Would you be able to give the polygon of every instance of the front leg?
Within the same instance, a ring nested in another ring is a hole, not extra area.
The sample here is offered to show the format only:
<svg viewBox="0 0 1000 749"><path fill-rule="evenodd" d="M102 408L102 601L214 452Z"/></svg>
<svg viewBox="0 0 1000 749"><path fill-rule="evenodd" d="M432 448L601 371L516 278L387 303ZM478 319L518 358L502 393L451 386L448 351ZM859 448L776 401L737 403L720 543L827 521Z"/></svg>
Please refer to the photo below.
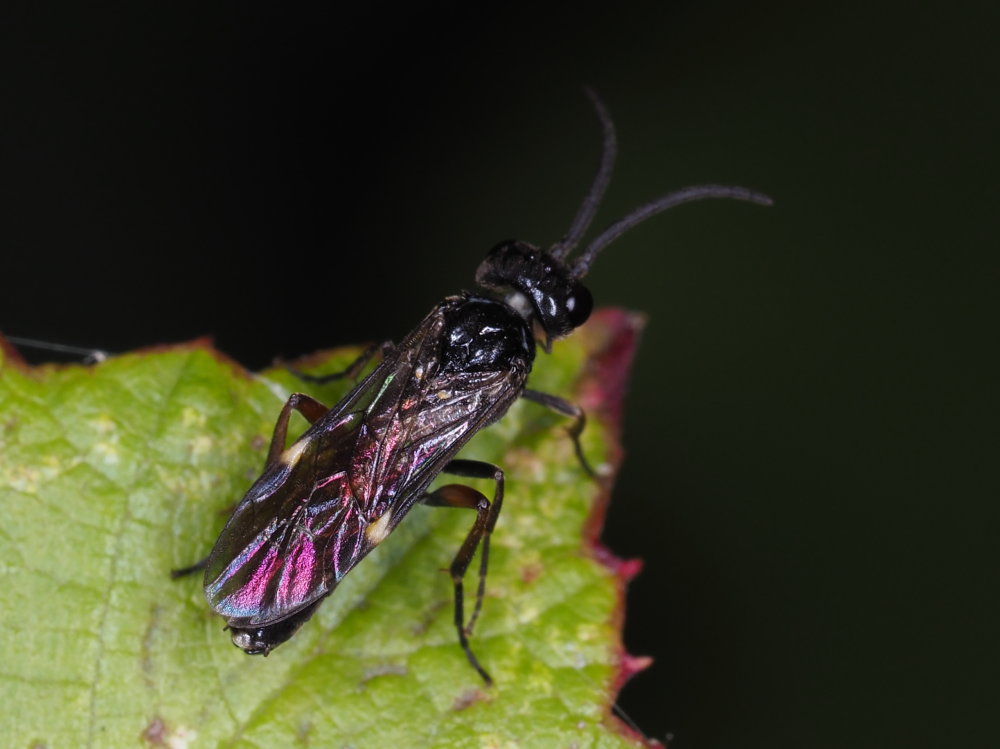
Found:
<svg viewBox="0 0 1000 749"><path fill-rule="evenodd" d="M583 469L592 479L596 479L596 474L586 458L581 445L580 438L586 424L586 415L581 407L557 396L529 389L525 389L522 394L523 398L544 406L562 415L572 418L573 420L567 431L573 442L576 455Z"/></svg>

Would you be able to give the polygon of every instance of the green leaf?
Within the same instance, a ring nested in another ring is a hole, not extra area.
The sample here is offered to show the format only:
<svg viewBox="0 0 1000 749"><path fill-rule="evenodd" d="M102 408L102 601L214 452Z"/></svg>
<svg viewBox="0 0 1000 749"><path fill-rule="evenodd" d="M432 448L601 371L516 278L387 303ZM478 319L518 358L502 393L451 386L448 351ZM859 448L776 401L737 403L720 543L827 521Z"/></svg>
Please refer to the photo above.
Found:
<svg viewBox="0 0 1000 749"><path fill-rule="evenodd" d="M488 689L466 661L454 632L451 579L443 572L472 524L472 512L418 506L380 547L353 571L297 635L266 658L248 657L235 648L204 600L198 575L172 582L169 571L206 555L232 507L259 472L282 400L294 389L310 389L284 369L249 375L203 342L132 353L92 366L26 368L9 347L0 346L0 649L1 739L9 747L226 746L476 746L630 746L638 740L608 714L617 689L639 661L626 656L619 641L623 587L634 567L617 561L596 544L611 476L620 459L617 435L622 393L640 322L623 312L606 310L549 356L540 355L531 382L533 388L575 398L589 413L583 449L604 475L599 483L586 478L563 431L565 420L529 402L518 402L502 421L478 435L462 454L502 464L508 479L505 505L493 538L485 603L471 644L497 683ZM353 348L310 359L311 372L340 370L358 354ZM310 390L327 403L335 401L350 383ZM476 562L467 576L467 589L475 589ZM472 482L489 496L492 486Z"/></svg>

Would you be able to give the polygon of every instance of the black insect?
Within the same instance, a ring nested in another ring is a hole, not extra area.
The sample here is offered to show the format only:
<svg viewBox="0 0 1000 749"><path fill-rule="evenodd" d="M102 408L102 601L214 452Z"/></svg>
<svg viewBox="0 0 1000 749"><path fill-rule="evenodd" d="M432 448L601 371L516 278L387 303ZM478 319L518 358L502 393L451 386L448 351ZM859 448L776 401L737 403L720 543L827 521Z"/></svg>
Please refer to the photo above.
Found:
<svg viewBox="0 0 1000 749"><path fill-rule="evenodd" d="M589 319L592 296L581 281L597 254L619 236L645 219L681 203L708 198L728 198L769 205L770 198L743 188L712 185L685 188L648 203L610 226L570 262L567 257L588 230L610 178L616 151L615 129L601 100L590 94L603 128L604 146L600 169L566 236L545 251L520 241L504 241L493 248L476 271L476 290L445 298L398 345L383 344L381 362L332 409L301 393L291 395L278 417L263 473L236 507L207 559L174 575L204 569L204 592L212 608L226 620L234 644L249 654L266 654L296 633L340 580L394 529L415 503L475 510L477 519L449 567L454 586L454 619L460 645L472 666L488 684L492 681L470 648L468 638L482 606L490 540L504 497L504 473L497 465L454 457L474 434L500 418L517 398L524 397L573 419L570 431L584 467L578 439L585 423L582 409L558 397L526 388L538 341L545 350ZM441 473L495 481L493 501L469 486L452 484L428 491L429 484ZM479 580L473 614L465 624L463 576L481 545ZM289 447L285 448L289 417L295 409L313 425Z"/></svg>

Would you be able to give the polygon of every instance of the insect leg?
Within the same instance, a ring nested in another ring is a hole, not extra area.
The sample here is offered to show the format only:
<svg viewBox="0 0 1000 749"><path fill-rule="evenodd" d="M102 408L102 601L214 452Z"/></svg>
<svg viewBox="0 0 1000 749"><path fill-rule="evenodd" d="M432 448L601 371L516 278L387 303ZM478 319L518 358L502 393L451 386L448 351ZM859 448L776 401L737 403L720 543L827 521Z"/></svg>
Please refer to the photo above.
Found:
<svg viewBox="0 0 1000 749"><path fill-rule="evenodd" d="M455 610L455 623L461 647L472 665L488 685L493 681L479 663L469 647L468 639L481 609L485 588L485 581L488 564L490 534L495 526L502 504L504 489L504 473L499 467L485 462L459 459L451 461L445 466L443 472L466 477L493 479L496 484L493 502L489 502L483 494L467 486L456 484L444 486L425 496L421 501L430 506L457 507L477 510L477 518L473 527L455 556L449 570L454 584ZM463 577L481 541L482 547L476 603L468 624L464 624L464 598Z"/></svg>
<svg viewBox="0 0 1000 749"><path fill-rule="evenodd" d="M288 367L289 371L303 381L318 384L325 384L337 380L347 378L356 379L367 363L377 354L384 357L385 354L393 349L394 345L391 341L386 341L379 344L373 344L366 348L345 370L321 375L313 375Z"/></svg>
<svg viewBox="0 0 1000 749"><path fill-rule="evenodd" d="M311 397L301 393L292 393L281 410L277 420L270 445L265 468L275 463L283 450L286 441L288 424L292 410L297 410L312 424L324 415L328 410L326 406ZM198 562L189 566L171 571L171 578L176 579L203 570L209 558L207 556ZM231 513L233 508L229 507L226 514Z"/></svg>
<svg viewBox="0 0 1000 749"><path fill-rule="evenodd" d="M498 518L502 505L504 493L504 474L502 469L493 464L481 461L457 459L448 462L442 472L469 478L493 479L495 483L494 497L490 507L485 531L482 541L482 548L476 602L473 613L465 629L466 633L471 635L474 624L479 615L484 597L486 575L488 564L490 538ZM475 549L474 546L469 553L469 557L462 570L463 574L470 561Z"/></svg>
<svg viewBox="0 0 1000 749"><path fill-rule="evenodd" d="M562 415L572 418L574 422L566 429L573 442L575 451L578 459L585 472L592 478L596 478L596 474L590 465L583 452L580 437L586 425L586 415L581 407L557 396L528 389L524 389L522 395L525 399L542 405Z"/></svg>
<svg viewBox="0 0 1000 749"><path fill-rule="evenodd" d="M207 556L195 564L182 568L170 570L170 575L171 579L176 579L203 570L207 563L209 557Z"/></svg>
<svg viewBox="0 0 1000 749"><path fill-rule="evenodd" d="M301 393L293 393L289 397L282 409L276 422L266 461L265 468L274 464L284 449L286 440L289 420L293 409L299 412L310 424L314 423L329 410L326 406L309 396Z"/></svg>

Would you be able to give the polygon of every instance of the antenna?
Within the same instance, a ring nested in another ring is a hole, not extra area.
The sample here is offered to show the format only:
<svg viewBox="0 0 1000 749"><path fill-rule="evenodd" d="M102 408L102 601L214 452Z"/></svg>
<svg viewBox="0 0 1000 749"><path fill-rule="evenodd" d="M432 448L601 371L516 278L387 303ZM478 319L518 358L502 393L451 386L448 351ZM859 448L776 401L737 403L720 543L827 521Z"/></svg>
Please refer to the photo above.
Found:
<svg viewBox="0 0 1000 749"><path fill-rule="evenodd" d="M5 339L18 346L27 347L80 356L84 357L84 363L89 364L102 362L109 358L112 354L106 350L87 348L65 344L56 343L25 337L7 335Z"/></svg>
<svg viewBox="0 0 1000 749"><path fill-rule="evenodd" d="M640 207L612 224L593 240L571 265L571 273L576 278L583 278L599 252L629 230L648 219L677 205L705 199L731 199L749 202L764 206L773 206L773 200L767 195L740 186L702 185L683 188L660 197ZM593 89L585 86L584 91L592 103L603 130L603 146L600 166L589 191L579 208L566 235L548 250L549 254L562 261L576 247L591 225L609 184L617 153L617 142L615 128L607 109L602 100Z"/></svg>
<svg viewBox="0 0 1000 749"><path fill-rule="evenodd" d="M663 196L640 207L611 225L593 240L573 263L571 267L571 274L576 278L582 278L599 252L629 230L648 219L671 208L684 203L707 199L731 199L749 202L764 206L773 206L773 200L767 195L740 186L708 185L683 188Z"/></svg>
<svg viewBox="0 0 1000 749"><path fill-rule="evenodd" d="M617 142L614 124L603 102L593 89L585 86L584 91L593 104L603 130L603 142L601 162L593 183L587 195L581 205L566 235L549 249L549 254L561 260L576 247L589 228L594 218L609 184L617 154Z"/></svg>

